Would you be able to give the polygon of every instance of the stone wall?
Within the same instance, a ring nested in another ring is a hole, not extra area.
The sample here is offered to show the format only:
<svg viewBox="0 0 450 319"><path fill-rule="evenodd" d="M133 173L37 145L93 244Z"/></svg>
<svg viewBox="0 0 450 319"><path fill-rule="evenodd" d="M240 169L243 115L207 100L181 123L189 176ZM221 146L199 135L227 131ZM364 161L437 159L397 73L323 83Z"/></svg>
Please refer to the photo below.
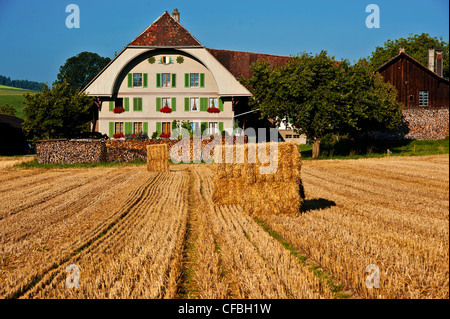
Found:
<svg viewBox="0 0 450 319"><path fill-rule="evenodd" d="M106 146L104 141L100 140L73 140L61 139L59 140L52 140L38 141L36 144L36 154L38 163L62 163L66 164L79 163L98 163L106 161Z"/></svg>
<svg viewBox="0 0 450 319"><path fill-rule="evenodd" d="M408 132L405 136L406 139L431 140L442 139L449 136L449 108L407 108L403 110L404 120L408 128Z"/></svg>
<svg viewBox="0 0 450 319"><path fill-rule="evenodd" d="M405 108L403 111L403 126L399 129L387 132L370 132L364 135L377 139L399 140L403 139L424 140L432 140L443 139L449 136L449 108Z"/></svg>

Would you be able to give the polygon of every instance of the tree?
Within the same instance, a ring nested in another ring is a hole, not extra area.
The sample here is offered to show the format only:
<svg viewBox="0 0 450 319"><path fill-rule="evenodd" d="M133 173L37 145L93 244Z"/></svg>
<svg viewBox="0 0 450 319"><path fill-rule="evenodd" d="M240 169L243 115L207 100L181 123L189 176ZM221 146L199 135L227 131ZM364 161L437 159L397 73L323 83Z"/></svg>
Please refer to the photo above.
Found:
<svg viewBox="0 0 450 319"><path fill-rule="evenodd" d="M25 99L23 129L27 137L31 140L57 138L69 138L82 132L89 131L90 113L90 109L93 103L93 98L88 96L84 93L79 94L73 91L69 84L64 80L60 83L54 83L52 89L45 85L42 92L34 94L27 93L24 95Z"/></svg>
<svg viewBox="0 0 450 319"><path fill-rule="evenodd" d="M68 82L73 89L73 91L78 91L85 87L110 61L110 58L106 57L102 57L95 53L87 52L82 52L77 55L68 59L67 60L64 65L60 67L59 72L57 76L57 83L61 83L64 79Z"/></svg>
<svg viewBox="0 0 450 319"><path fill-rule="evenodd" d="M13 105L7 104L3 104L5 105L0 105L0 114L5 114L15 116L15 107Z"/></svg>
<svg viewBox="0 0 450 319"><path fill-rule="evenodd" d="M318 158L320 150L320 140L328 134L350 134L366 130L396 128L401 124L401 104L396 101L397 92L391 84L385 83L380 75L370 71L366 61L362 60L352 67L347 61L336 62L333 57L329 57L325 50L314 56L304 53L299 56L291 58L287 65L277 68L272 68L267 62L257 62L251 66L253 74L251 78L244 80L244 84L252 91L253 96L250 100L250 105L255 109L259 109L262 117L273 118L276 126L292 117L292 124L297 132L305 134L313 143L313 158Z"/></svg>
<svg viewBox="0 0 450 319"><path fill-rule="evenodd" d="M400 47L404 47L406 53L424 65L428 67L428 48L439 48L443 50L443 76L447 78L449 77L449 46L448 42L443 41L443 38L432 37L427 33L423 33L419 35L412 34L407 38L401 38L394 40L387 40L383 46L377 46L374 51L367 59L372 70L375 70L390 60L397 55L398 55Z"/></svg>

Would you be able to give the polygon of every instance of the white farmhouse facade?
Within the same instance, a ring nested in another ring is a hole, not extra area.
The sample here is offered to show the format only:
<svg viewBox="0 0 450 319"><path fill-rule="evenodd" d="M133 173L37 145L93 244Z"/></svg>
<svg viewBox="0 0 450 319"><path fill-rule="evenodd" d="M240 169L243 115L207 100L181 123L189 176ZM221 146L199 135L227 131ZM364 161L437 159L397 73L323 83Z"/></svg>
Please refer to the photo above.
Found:
<svg viewBox="0 0 450 319"><path fill-rule="evenodd" d="M98 99L99 112L96 130L110 137L143 132L150 136L155 132L159 135L170 134L173 120L185 121L189 120L194 128L200 128L202 123L208 128L210 134L219 133L225 130L231 133L233 129L233 102L235 98L252 96L250 92L199 42L179 23L179 13L174 12L173 16L166 12L119 53L115 57L82 91Z"/></svg>

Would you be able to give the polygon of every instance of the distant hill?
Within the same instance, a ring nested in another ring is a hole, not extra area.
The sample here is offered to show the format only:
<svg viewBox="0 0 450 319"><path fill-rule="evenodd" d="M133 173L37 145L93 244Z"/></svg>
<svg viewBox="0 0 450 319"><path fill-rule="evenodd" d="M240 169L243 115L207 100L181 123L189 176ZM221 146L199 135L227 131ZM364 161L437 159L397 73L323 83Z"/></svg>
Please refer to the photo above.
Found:
<svg viewBox="0 0 450 319"><path fill-rule="evenodd" d="M1 75L0 76L0 85L8 86L13 87L20 88L28 90L37 91L42 91L42 89L45 84L45 83L26 80L12 80L8 77Z"/></svg>
<svg viewBox="0 0 450 319"><path fill-rule="evenodd" d="M15 116L20 117L18 118L24 119L24 115L23 110L24 105L23 101L26 99L22 96L26 93L37 93L40 91L29 90L18 88L2 85L0 85L0 105L6 104L10 104L14 106L16 111Z"/></svg>

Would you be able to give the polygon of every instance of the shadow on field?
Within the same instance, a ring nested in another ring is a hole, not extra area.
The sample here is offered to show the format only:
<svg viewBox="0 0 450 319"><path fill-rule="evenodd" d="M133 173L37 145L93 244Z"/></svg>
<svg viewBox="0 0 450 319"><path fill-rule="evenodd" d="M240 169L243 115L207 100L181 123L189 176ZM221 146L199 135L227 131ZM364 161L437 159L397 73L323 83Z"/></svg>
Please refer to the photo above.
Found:
<svg viewBox="0 0 450 319"><path fill-rule="evenodd" d="M320 198L318 199L313 199L305 200L303 206L302 211L303 213L312 211L316 210L325 209L334 206L336 206L336 202L332 201L326 199Z"/></svg>

